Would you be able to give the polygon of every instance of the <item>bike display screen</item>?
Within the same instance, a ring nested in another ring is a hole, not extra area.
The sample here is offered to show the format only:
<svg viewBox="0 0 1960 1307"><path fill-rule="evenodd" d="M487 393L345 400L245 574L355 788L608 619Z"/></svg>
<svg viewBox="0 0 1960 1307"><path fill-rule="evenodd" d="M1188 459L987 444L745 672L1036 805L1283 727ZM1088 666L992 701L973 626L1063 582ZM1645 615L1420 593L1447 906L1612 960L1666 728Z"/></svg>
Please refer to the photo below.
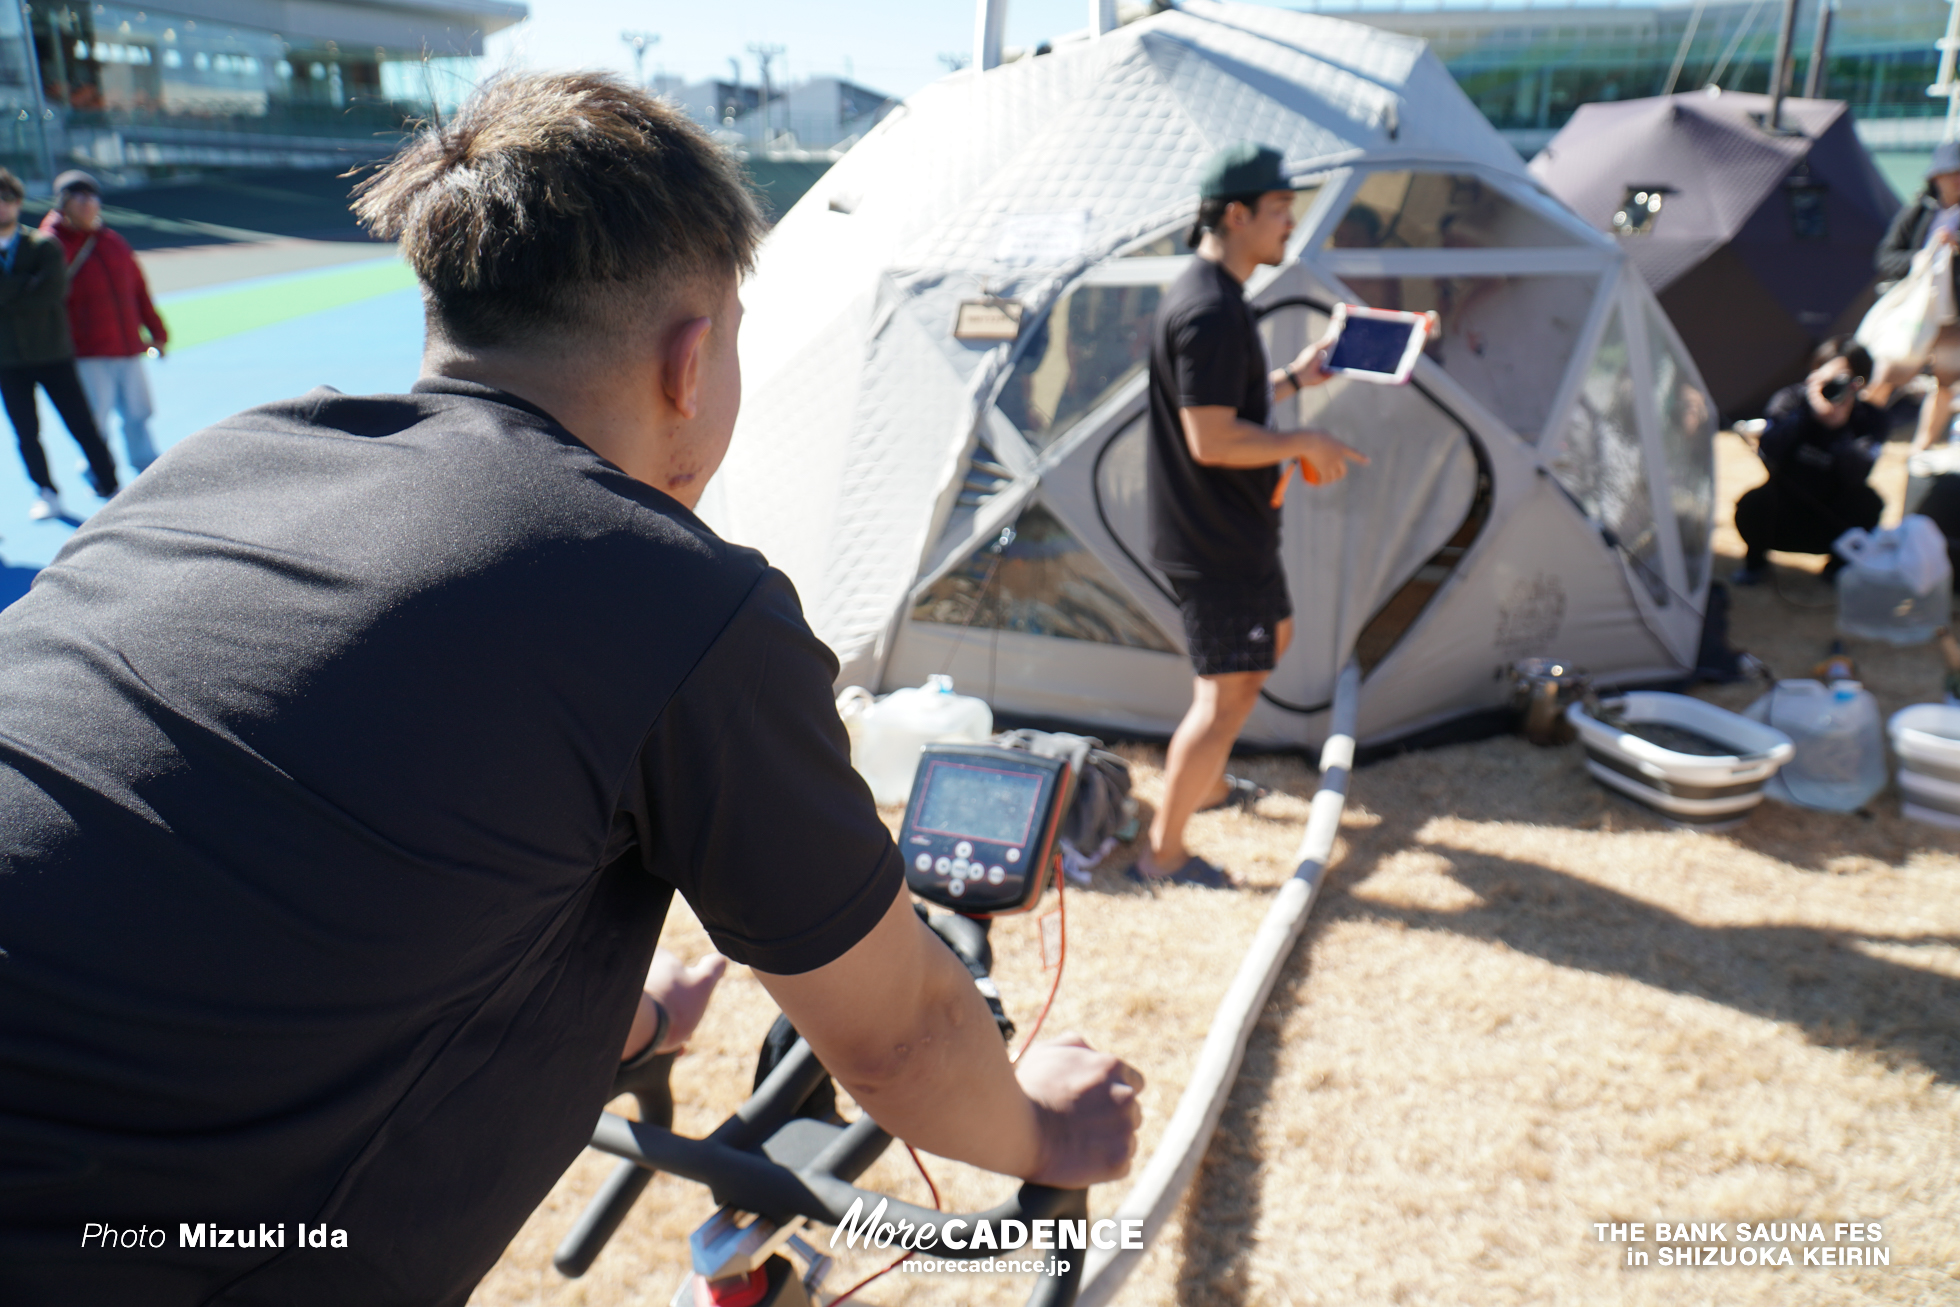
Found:
<svg viewBox="0 0 1960 1307"><path fill-rule="evenodd" d="M998 745L949 742L925 745L898 837L909 888L921 898L969 916L1023 911L1037 901L1053 868L1060 818L1072 791L1071 762Z"/></svg>
<svg viewBox="0 0 1960 1307"><path fill-rule="evenodd" d="M928 762L923 795L914 824L921 830L1008 845L1021 845L1028 841L1042 787L1042 779L1029 774L935 760Z"/></svg>
<svg viewBox="0 0 1960 1307"><path fill-rule="evenodd" d="M1397 373L1408 350L1411 334L1417 329L1418 323L1349 316L1345 321L1341 334L1325 365L1330 369L1344 369L1392 375Z"/></svg>

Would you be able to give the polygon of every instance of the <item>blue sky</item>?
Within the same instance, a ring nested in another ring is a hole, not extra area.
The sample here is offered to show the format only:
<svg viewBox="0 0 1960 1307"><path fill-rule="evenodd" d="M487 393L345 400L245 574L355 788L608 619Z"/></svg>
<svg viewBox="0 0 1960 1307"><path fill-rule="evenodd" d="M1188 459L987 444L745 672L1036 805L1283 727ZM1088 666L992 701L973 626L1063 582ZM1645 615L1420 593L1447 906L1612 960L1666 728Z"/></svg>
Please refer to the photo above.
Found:
<svg viewBox="0 0 1960 1307"><path fill-rule="evenodd" d="M645 72L684 76L687 80L728 76L730 56L741 57L745 82L756 80L756 59L746 51L751 43L780 44L787 52L776 64L779 78L785 66L792 81L816 74L852 74L861 84L899 96L910 94L946 71L937 56L942 52L970 53L974 19L973 0L854 0L825 4L804 0L702 0L617 3L607 0L527 0L532 17L525 23L487 39L487 52L493 66L515 59L538 68L603 66L630 72L634 63L619 34L625 29L658 33L662 40L647 53ZM1087 25L1088 0L1009 0L1007 44L1024 46Z"/></svg>

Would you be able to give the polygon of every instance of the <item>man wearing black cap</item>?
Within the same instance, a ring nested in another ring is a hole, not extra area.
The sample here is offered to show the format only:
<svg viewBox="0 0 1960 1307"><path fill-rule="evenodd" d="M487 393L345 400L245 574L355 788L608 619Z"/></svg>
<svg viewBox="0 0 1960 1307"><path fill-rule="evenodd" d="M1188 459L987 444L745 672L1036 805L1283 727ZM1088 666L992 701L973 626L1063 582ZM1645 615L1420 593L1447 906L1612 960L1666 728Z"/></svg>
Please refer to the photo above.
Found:
<svg viewBox="0 0 1960 1307"><path fill-rule="evenodd" d="M1328 379L1321 360L1327 341L1308 348L1286 368L1270 371L1254 317L1244 301L1243 284L1259 266L1281 264L1294 226L1293 191L1278 151L1243 142L1215 154L1201 174L1199 214L1190 239L1199 256L1169 288L1158 307L1151 353L1148 476L1153 562L1173 582L1195 671L1193 703L1168 746L1165 793L1133 877L1223 887L1231 883L1220 869L1187 852L1182 835L1189 816L1202 808L1249 801L1257 792L1223 774L1231 747L1291 636L1291 605L1278 553L1280 467L1298 457L1309 482L1328 485L1368 459L1323 431L1271 431L1266 425L1271 403Z"/></svg>

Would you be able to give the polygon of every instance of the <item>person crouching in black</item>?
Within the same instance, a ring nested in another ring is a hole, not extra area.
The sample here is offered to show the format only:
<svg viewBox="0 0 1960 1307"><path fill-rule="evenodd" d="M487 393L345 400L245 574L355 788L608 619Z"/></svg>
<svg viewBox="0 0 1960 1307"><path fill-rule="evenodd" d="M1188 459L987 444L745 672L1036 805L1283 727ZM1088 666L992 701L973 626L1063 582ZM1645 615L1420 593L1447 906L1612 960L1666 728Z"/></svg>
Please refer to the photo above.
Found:
<svg viewBox="0 0 1960 1307"><path fill-rule="evenodd" d="M1877 527L1883 510L1883 499L1866 482L1888 428L1883 411L1859 397L1873 371L1870 354L1847 335L1824 341L1812 355L1812 369L1805 381L1779 390L1769 402L1758 451L1769 472L1768 482L1744 494L1735 505L1735 524L1746 545L1745 565L1730 578L1735 585L1755 585L1767 575L1769 550L1830 555L1834 541L1848 529ZM1823 571L1831 579L1845 563L1833 553Z"/></svg>

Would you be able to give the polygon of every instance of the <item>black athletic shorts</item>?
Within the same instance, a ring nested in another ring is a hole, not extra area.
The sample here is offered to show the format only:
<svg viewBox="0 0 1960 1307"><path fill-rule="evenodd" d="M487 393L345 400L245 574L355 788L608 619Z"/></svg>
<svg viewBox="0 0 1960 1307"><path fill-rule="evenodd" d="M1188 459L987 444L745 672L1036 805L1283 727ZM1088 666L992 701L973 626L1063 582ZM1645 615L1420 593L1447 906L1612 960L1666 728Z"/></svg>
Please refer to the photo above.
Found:
<svg viewBox="0 0 1960 1307"><path fill-rule="evenodd" d="M1272 671L1276 662L1276 626L1293 613L1284 575L1276 570L1271 581L1249 585L1188 578L1172 578L1172 586L1180 605L1189 652L1196 673L1201 676Z"/></svg>

